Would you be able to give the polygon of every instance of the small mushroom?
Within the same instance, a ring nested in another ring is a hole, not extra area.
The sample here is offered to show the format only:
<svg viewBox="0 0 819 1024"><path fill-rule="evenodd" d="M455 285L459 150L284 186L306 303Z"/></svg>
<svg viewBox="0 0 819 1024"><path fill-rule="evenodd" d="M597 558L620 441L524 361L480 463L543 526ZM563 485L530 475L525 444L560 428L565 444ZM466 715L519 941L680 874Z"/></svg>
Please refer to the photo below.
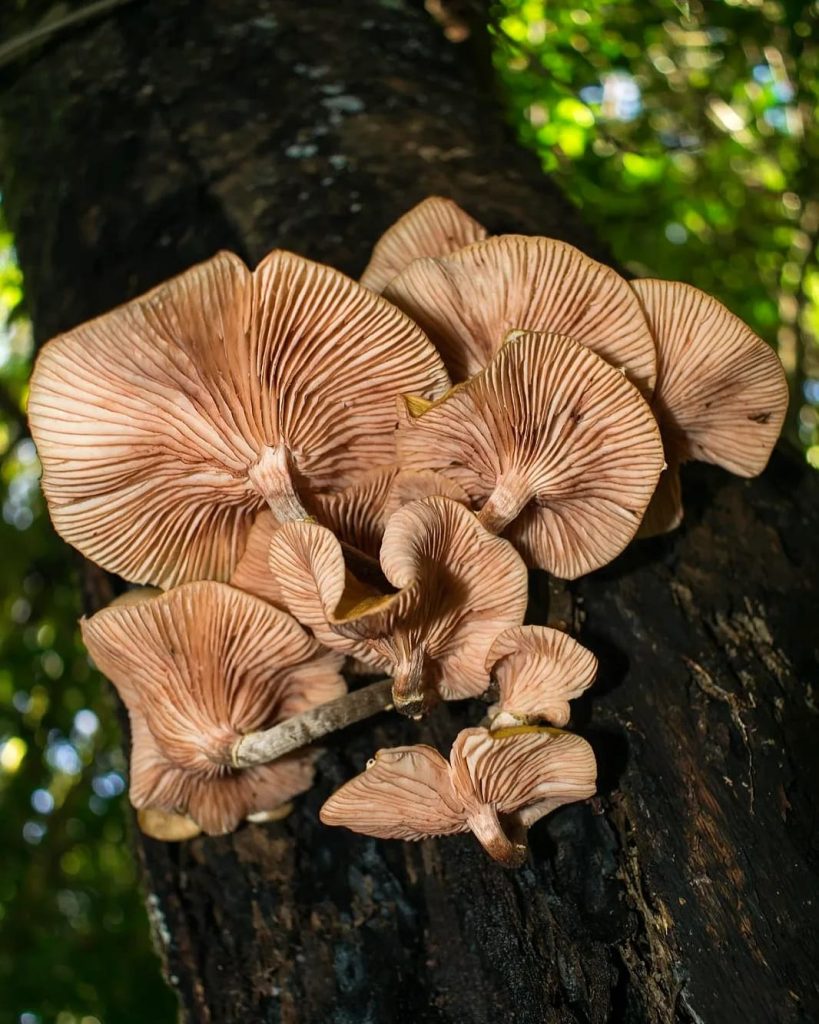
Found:
<svg viewBox="0 0 819 1024"><path fill-rule="evenodd" d="M82 637L97 666L112 681L129 710L143 715L164 759L180 769L218 778L230 764L233 746L242 735L262 729L343 694L346 688L339 673L340 655L324 650L286 613L234 588L215 582L195 582L138 603L112 606L81 622Z"/></svg>
<svg viewBox="0 0 819 1024"><path fill-rule="evenodd" d="M527 625L506 629L496 637L487 657L487 664L499 686L499 699L490 727L496 729L542 720L561 727L568 723L570 715L569 701L578 697L593 683L597 672L597 660L592 653L564 632L546 627Z"/></svg>
<svg viewBox="0 0 819 1024"><path fill-rule="evenodd" d="M276 817L292 798L307 790L313 781L316 751L309 750L285 757L271 763L241 770L221 766L217 773L183 769L165 757L142 713L135 709L129 711L132 736L129 797L133 806L138 810L138 822L145 833L163 841L177 841L193 837L201 830L210 835L219 835L233 831L245 820L263 815Z"/></svg>
<svg viewBox="0 0 819 1024"><path fill-rule="evenodd" d="M641 537L664 533L678 526L683 516L679 472L679 464L692 460L714 463L742 477L756 476L764 469L781 430L788 403L788 384L775 351L718 301L691 285L658 280L637 280L631 285L642 305L658 349L658 376L652 406L660 426L668 464L640 529Z"/></svg>
<svg viewBox="0 0 819 1024"><path fill-rule="evenodd" d="M255 517L266 503L280 521L304 515L309 494L346 487L370 466L394 462L395 395L417 391L434 398L450 383L439 357L417 326L388 302L334 270L286 252L273 251L252 274L237 257L224 252L123 306L52 340L40 352L32 379L28 416L43 465L43 486L57 531L90 559L134 582L150 582L164 587L199 578L227 580L241 555Z"/></svg>
<svg viewBox="0 0 819 1024"><path fill-rule="evenodd" d="M655 419L639 392L617 371L584 346L564 336L514 332L484 371L433 403L406 398L397 441L400 463L407 468L432 468L462 486L479 512L480 522L495 534L504 531L529 563L564 578L574 578L608 563L627 546L640 524L663 465L663 449Z"/></svg>
<svg viewBox="0 0 819 1024"><path fill-rule="evenodd" d="M420 497L442 495L468 505L468 497L457 484L432 471L400 471L396 465L371 471L355 483L338 492L314 495L311 501L311 510L319 523L332 531L341 544L348 567L361 582L384 588L385 582L377 561L387 520L401 506ZM276 578L269 568L268 551L273 534L280 524L269 510L262 510L249 533L245 549L229 580L231 585L263 598L280 607L284 607Z"/></svg>
<svg viewBox="0 0 819 1024"><path fill-rule="evenodd" d="M461 730L454 743L448 761L433 748L423 745L380 750L364 772L340 788L324 804L319 815L324 824L348 827L353 831L381 838L413 840L472 831L492 858L507 867L521 866L526 854L526 832L538 819L567 803L588 798L595 792L596 764L592 748L581 737L565 732L528 726L494 732L480 727Z"/></svg>
<svg viewBox="0 0 819 1024"><path fill-rule="evenodd" d="M375 245L371 259L360 280L363 285L377 292L382 292L387 284L417 258L445 255L470 243L483 239L488 232L451 200L433 196L422 201L391 225Z"/></svg>
<svg viewBox="0 0 819 1024"><path fill-rule="evenodd" d="M329 530L311 522L286 523L272 535L269 562L287 609L326 645L341 650L393 674L395 708L411 715L421 714L433 693L450 700L479 695L490 685L485 661L490 644L503 628L522 623L527 597L527 573L523 563L510 544L484 530L470 511L449 498L435 497L416 500L398 510L388 521L381 550L381 563L385 576L398 593L378 594L361 586L347 570L340 544Z"/></svg>
<svg viewBox="0 0 819 1024"><path fill-rule="evenodd" d="M386 297L410 315L425 331L442 355L454 382L465 381L487 366L511 330L570 335L622 371L648 396L654 385L656 365L655 345L638 302L625 279L568 244L548 238L506 235L478 242L443 257L415 260L383 290Z"/></svg>

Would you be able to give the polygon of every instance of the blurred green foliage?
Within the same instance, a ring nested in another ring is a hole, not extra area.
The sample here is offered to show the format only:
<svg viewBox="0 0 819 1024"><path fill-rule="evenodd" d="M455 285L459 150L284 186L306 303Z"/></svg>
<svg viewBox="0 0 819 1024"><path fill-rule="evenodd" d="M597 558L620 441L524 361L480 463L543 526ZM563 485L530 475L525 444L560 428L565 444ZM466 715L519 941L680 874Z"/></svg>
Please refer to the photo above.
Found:
<svg viewBox="0 0 819 1024"><path fill-rule="evenodd" d="M496 66L518 131L609 243L618 259L635 272L687 280L717 295L778 349L791 376L794 398L791 434L799 437L810 462L819 466L819 270L815 253L819 228L819 130L815 116L819 91L819 57L813 40L818 5L774 0L633 3L502 0L493 19ZM37 483L39 468L23 415L32 355L31 329L23 314L23 284L9 236L0 224L0 726L0 819L3 823L0 871L0 1024L162 1024L175 1018L175 1004L158 974L129 845L124 801L125 771L113 702L78 641L79 587L73 556L51 531ZM48 4L15 0L18 15L44 11Z"/></svg>
<svg viewBox="0 0 819 1024"><path fill-rule="evenodd" d="M801 442L809 462L819 468L819 119L819 48L816 44L819 4L790 0L657 0L650 4L621 0L503 0L494 7L495 64L518 132L606 240L619 261L635 273L687 281L715 295L778 349L793 386L788 436Z"/></svg>
<svg viewBox="0 0 819 1024"><path fill-rule="evenodd" d="M25 425L24 408L32 354L31 326L22 313L22 278L15 262L11 239L0 223L0 551L0 820L3 824L0 863L0 1024L143 1024L147 1020L161 1024L175 1020L175 1003L161 978L151 944L124 812L125 766L113 701L102 678L91 669L75 625L81 610L77 562L50 527L38 485L39 464Z"/></svg>

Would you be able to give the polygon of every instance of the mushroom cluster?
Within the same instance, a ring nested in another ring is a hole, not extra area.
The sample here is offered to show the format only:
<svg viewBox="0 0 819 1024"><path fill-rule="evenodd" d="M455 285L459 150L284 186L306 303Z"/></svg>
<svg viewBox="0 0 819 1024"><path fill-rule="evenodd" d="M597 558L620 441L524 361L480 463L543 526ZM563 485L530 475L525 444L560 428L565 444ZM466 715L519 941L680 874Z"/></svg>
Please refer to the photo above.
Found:
<svg viewBox="0 0 819 1024"><path fill-rule="evenodd" d="M596 657L563 631L525 623L529 566L569 580L608 564L637 536L666 532L682 521L679 465L690 459L708 460L746 477L762 471L781 428L788 398L784 375L774 352L714 299L687 285L660 281L629 282L564 242L520 235L494 236L450 200L432 197L408 212L379 240L360 282L289 252L274 251L253 272L224 252L127 304L52 340L40 352L31 383L28 415L43 467L42 485L56 530L89 559L139 587L80 623L87 650L119 691L131 723L130 797L144 832L167 841L232 831L244 821L278 818L313 781L316 739L387 708L419 719L443 701L483 698L484 720L456 735L448 758L425 744L384 749L321 807L321 821L377 837L413 839L472 831L495 861L516 867L526 856L526 830L544 815L595 791L596 763L590 744L568 730L571 702L592 685ZM348 691L346 681L380 677Z"/></svg>

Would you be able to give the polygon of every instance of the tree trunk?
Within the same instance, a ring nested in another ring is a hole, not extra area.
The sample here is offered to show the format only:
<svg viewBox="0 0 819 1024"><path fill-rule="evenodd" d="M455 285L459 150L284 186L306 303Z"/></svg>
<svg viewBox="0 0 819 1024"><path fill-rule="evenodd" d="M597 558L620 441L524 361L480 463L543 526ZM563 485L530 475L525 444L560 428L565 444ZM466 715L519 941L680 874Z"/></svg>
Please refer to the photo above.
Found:
<svg viewBox="0 0 819 1024"><path fill-rule="evenodd" d="M232 836L168 845L140 839L149 902L168 972L189 1021L308 1024L513 1022L790 1022L816 1020L816 791L815 621L819 486L795 458L779 453L761 479L747 483L702 466L684 474L685 526L671 537L635 545L608 569L551 594L551 617L572 621L601 660L601 679L575 711L575 726L594 745L600 764L600 797L560 811L532 830L532 853L524 869L509 873L489 861L471 836L408 844L381 842L319 825L317 809L379 746L425 740L445 748L476 707L448 706L420 725L392 718L352 728L327 742L316 787L283 823L246 826ZM121 302L225 246L253 262L278 245L359 274L380 231L415 201L434 193L452 196L494 232L520 230L565 238L601 258L606 256L532 158L515 148L471 63L482 46L454 47L421 8L403 1L144 0L68 31L4 71L0 115L6 207L17 241L36 332L40 340ZM106 578L90 568L86 578L93 606L105 599ZM550 596L542 578L532 578L541 614Z"/></svg>

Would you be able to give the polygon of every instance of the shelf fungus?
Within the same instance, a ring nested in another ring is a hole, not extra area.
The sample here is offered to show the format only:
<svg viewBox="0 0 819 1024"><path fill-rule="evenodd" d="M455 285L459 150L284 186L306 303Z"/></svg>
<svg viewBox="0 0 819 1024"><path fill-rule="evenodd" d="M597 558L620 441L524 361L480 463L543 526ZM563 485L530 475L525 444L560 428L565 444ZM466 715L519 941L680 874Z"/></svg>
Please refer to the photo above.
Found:
<svg viewBox="0 0 819 1024"><path fill-rule="evenodd" d="M397 442L399 462L409 468L433 468L461 486L469 496L482 524L493 533L504 533L531 564L563 578L574 578L608 563L627 545L637 530L663 467L663 449L656 421L645 401L625 377L580 343L564 336L514 332L484 370L435 402L404 398Z"/></svg>
<svg viewBox="0 0 819 1024"><path fill-rule="evenodd" d="M52 340L40 352L32 379L28 416L43 466L43 487L56 530L90 559L134 582L169 586L196 579L228 579L244 548L253 520L266 504L280 521L302 517L309 494L346 487L373 465L394 463L395 394L417 392L436 398L450 383L440 358L418 327L384 299L334 270L286 252L273 251L252 274L237 257L223 252L129 303Z"/></svg>
<svg viewBox="0 0 819 1024"><path fill-rule="evenodd" d="M492 732L482 728L467 728L457 735L448 761L432 747L419 745L380 750L364 772L344 785L325 802L320 813L322 822L380 838L413 840L472 831L492 858L507 867L520 867L526 856L526 831L542 817L565 804L590 797L595 793L596 763L592 749L582 737L557 730L526 726Z"/></svg>
<svg viewBox="0 0 819 1024"><path fill-rule="evenodd" d="M421 326L439 350L454 381L463 382L486 367L511 330L564 334L589 347L613 366L624 371L645 395L652 393L656 372L656 349L639 303L626 281L609 268L597 262L570 245L548 238L506 235L478 242L443 257L415 260L384 289L385 297L405 311Z"/></svg>
<svg viewBox="0 0 819 1024"><path fill-rule="evenodd" d="M311 776L310 757L260 776L239 779L232 762L232 750L241 736L271 726L343 694L346 686L339 672L341 656L321 648L289 615L250 595L215 581L186 584L159 596L114 605L81 622L83 640L101 671L113 682L130 713L133 729L132 796L135 806L187 813L206 831L227 831L233 806L253 805L251 811L270 810L296 795L292 788L296 777L308 785ZM274 779L285 779L279 799L274 800ZM263 792L262 807L252 794Z"/></svg>
<svg viewBox="0 0 819 1024"><path fill-rule="evenodd" d="M567 726L570 716L569 701L578 697L593 683L597 672L597 659L593 654L566 633L546 627L527 625L506 629L497 636L490 649L486 663L499 687L499 700L491 710L491 729L496 729L542 721L561 727Z"/></svg>
<svg viewBox="0 0 819 1024"><path fill-rule="evenodd" d="M360 280L363 285L377 292L382 292L387 284L413 261L423 257L442 256L486 237L486 230L450 199L432 196L422 201L392 224L375 245L371 259Z"/></svg>
<svg viewBox="0 0 819 1024"><path fill-rule="evenodd" d="M641 527L640 536L652 536L676 528L684 517L678 466L687 461L712 462L744 478L758 475L765 467L782 428L788 402L788 388L783 368L774 350L717 300L688 284L656 280L632 281L632 288L640 300L658 348L658 376L652 406L659 423L668 464Z"/></svg>
<svg viewBox="0 0 819 1024"><path fill-rule="evenodd" d="M339 542L329 530L309 521L288 523L276 530L270 544L270 565L288 610L326 645L352 655L393 675L394 707L408 715L422 714L434 698L455 699L477 696L490 685L485 662L490 645L500 631L523 621L527 596L527 573L523 562L509 543L487 532L468 509L446 497L430 497L411 502L390 517L381 548L381 567L396 592L383 595L361 585L347 569Z"/></svg>

